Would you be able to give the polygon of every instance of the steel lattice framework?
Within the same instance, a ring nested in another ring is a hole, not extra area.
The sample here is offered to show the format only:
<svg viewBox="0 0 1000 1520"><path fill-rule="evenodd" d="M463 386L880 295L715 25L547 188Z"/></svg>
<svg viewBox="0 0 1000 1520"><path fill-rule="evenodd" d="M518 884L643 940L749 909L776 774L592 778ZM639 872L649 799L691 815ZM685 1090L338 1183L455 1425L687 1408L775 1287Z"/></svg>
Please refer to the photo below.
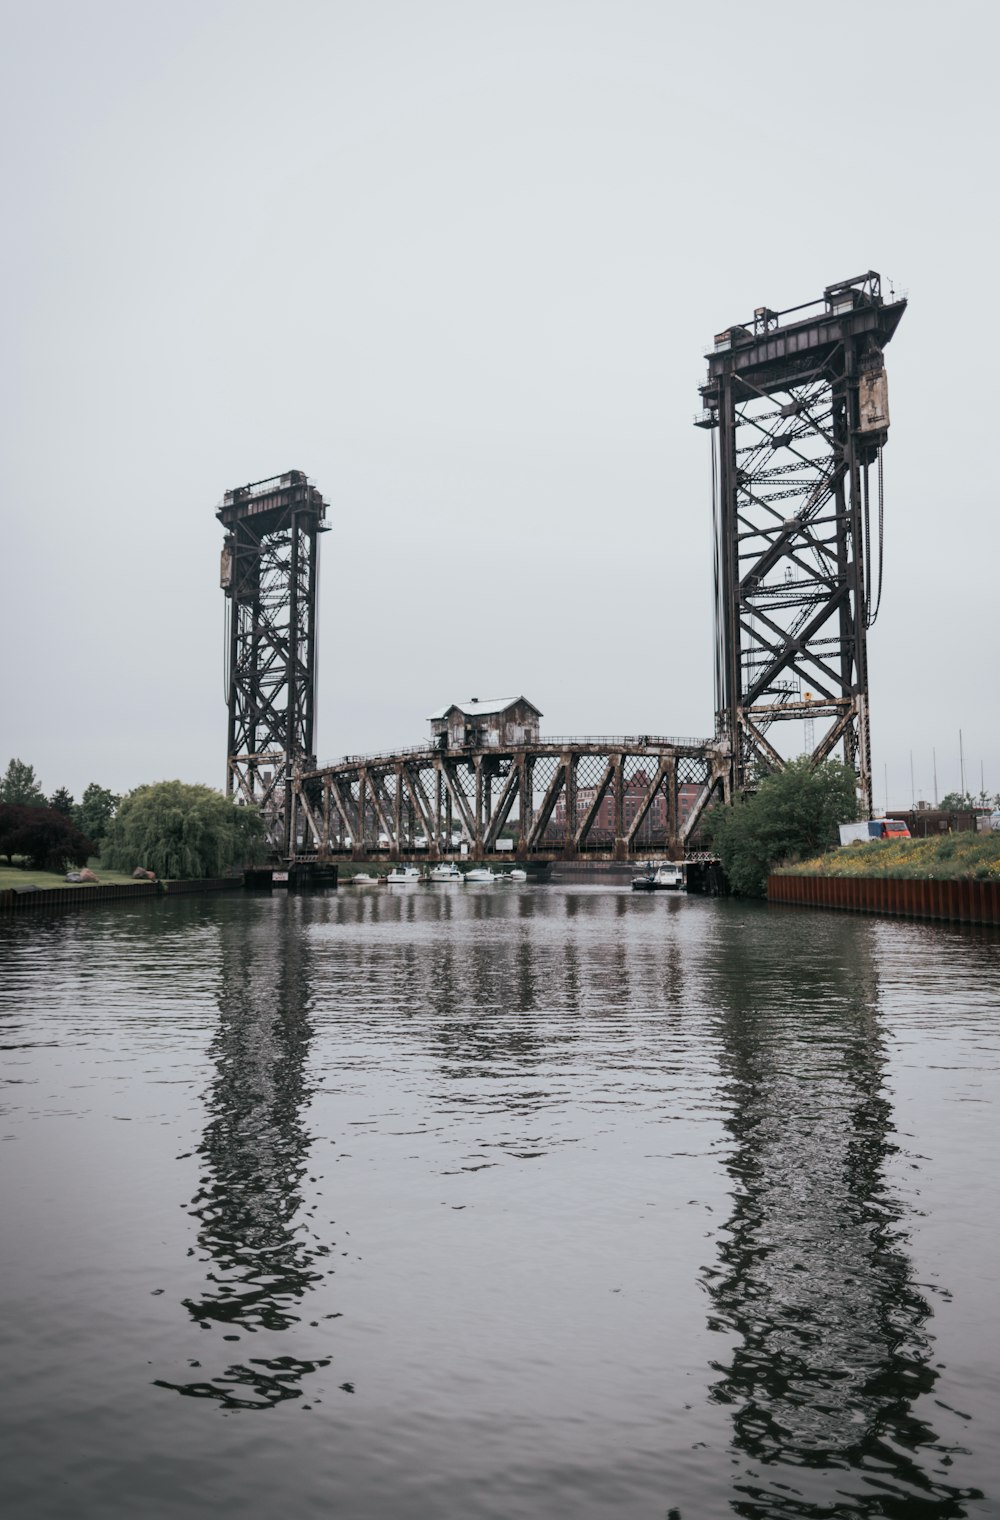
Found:
<svg viewBox="0 0 1000 1520"><path fill-rule="evenodd" d="M474 858L537 861L585 859L625 860L650 855L683 856L711 799L728 800L728 749L709 740L642 737L555 739L512 749L470 748L458 753L429 747L376 756L351 756L319 769L295 768L292 831L297 859L326 861L340 857L448 859L465 852Z"/></svg>
<svg viewBox="0 0 1000 1520"><path fill-rule="evenodd" d="M262 808L271 849L284 858L289 854L293 766L314 759L318 534L323 531L327 504L301 471L290 472L228 491L216 515L227 531L221 561L221 583L227 597L227 693L228 709L227 792Z"/></svg>
<svg viewBox="0 0 1000 1520"><path fill-rule="evenodd" d="M866 634L877 612L881 589L882 451L889 423L883 348L895 332L907 302L882 297L880 276L873 272L827 288L822 301L780 313L759 307L751 324L729 328L715 339L698 425L712 430L716 563L716 734L730 746L732 792L744 791L765 771L782 767L787 759L771 726L792 721L811 739L807 749L817 763L841 746L844 760L856 769L864 816L870 812L871 781ZM877 468L878 518L874 599L869 474ZM818 742L812 725L822 720Z"/></svg>

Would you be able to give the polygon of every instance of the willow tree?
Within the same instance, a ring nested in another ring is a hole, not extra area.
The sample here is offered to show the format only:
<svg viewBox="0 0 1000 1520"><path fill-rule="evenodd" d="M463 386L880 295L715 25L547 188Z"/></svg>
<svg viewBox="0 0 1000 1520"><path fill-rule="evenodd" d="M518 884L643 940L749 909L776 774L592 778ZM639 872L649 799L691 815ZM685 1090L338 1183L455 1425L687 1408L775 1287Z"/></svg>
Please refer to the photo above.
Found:
<svg viewBox="0 0 1000 1520"><path fill-rule="evenodd" d="M154 871L160 878L199 879L217 877L232 866L256 864L265 852L263 823L256 808L239 805L208 786L187 784L174 780L141 786L122 799L102 844L101 861L108 868L129 871L138 866Z"/></svg>

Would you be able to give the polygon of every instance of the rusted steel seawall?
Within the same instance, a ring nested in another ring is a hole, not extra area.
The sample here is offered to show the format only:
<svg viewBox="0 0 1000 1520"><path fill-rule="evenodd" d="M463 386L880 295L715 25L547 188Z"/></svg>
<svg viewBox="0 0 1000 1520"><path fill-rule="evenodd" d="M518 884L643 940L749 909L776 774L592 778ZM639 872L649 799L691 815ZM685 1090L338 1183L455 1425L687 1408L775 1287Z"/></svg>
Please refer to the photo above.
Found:
<svg viewBox="0 0 1000 1520"><path fill-rule="evenodd" d="M159 882L143 882L65 886L28 891L11 889L0 890L0 914L18 912L36 912L86 907L129 899L144 899L211 892L238 890L243 886L242 876L219 879Z"/></svg>
<svg viewBox="0 0 1000 1520"><path fill-rule="evenodd" d="M775 873L768 880L768 902L773 903L961 923L1000 926L1000 882L992 880L973 880L898 879L887 877L849 877L815 876Z"/></svg>
<svg viewBox="0 0 1000 1520"><path fill-rule="evenodd" d="M126 899L157 897L160 893L159 884L148 882L100 884L88 886L70 885L31 891L8 889L0 890L0 912L35 912L53 909L76 908Z"/></svg>

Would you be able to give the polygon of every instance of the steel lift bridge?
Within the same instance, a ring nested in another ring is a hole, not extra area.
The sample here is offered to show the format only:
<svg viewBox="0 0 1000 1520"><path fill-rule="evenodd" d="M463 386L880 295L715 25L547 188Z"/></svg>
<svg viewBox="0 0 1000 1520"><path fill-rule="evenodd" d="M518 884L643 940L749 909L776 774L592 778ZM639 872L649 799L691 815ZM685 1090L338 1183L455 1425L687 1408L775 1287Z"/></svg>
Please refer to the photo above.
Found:
<svg viewBox="0 0 1000 1520"><path fill-rule="evenodd" d="M313 755L319 536L325 529L326 502L301 471L293 471L227 491L216 513L226 530L220 579L227 598L227 693L229 710L227 792L262 809L273 859L306 863L377 857L434 860L458 857L545 862L578 858L617 860L684 852L712 796L729 794L725 746L705 739L651 736L551 739L501 749L471 728L466 742L445 749L438 742L381 755L351 756L320 766Z"/></svg>
<svg viewBox="0 0 1000 1520"><path fill-rule="evenodd" d="M868 692L867 633L877 617L882 591L883 485L882 453L890 423L883 352L905 311L906 300L884 297L879 273L870 272L827 288L820 301L780 312L758 307L751 322L721 331L708 358L708 381L701 389L704 409L696 424L713 431L713 501L715 517L716 705L717 733L730 747L732 793L748 790L762 773L781 768L791 754L808 753L817 764L838 750L857 774L862 817L870 816L872 795Z"/></svg>
<svg viewBox="0 0 1000 1520"><path fill-rule="evenodd" d="M889 423L883 350L905 310L905 300L883 300L879 275L872 272L827 288L820 302L779 312L759 307L751 324L730 327L715 339L698 425L711 430L716 559L716 736L712 739L641 736L549 738L501 747L472 730L464 743L438 743L318 765L314 752L317 602L320 534L325 530L326 502L300 470L229 490L216 514L226 530L221 579L227 598L228 793L262 808L274 859L305 864L377 856L434 860L458 856L527 862L691 856L706 806L717 798L727 803L789 757L775 725L797 723L817 764L839 747L857 773L865 814L871 797L866 638L881 596L882 451ZM871 469L877 480L877 549L873 557Z"/></svg>

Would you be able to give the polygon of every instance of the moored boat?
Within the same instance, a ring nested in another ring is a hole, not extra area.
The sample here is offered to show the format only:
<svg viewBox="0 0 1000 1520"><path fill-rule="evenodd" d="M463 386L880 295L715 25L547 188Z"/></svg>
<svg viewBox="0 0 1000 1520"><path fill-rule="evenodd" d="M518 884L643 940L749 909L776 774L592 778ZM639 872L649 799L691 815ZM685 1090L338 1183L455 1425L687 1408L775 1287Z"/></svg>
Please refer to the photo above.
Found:
<svg viewBox="0 0 1000 1520"><path fill-rule="evenodd" d="M650 862L643 871L632 878L631 886L634 891L683 890L685 886L683 865L671 862L656 864Z"/></svg>
<svg viewBox="0 0 1000 1520"><path fill-rule="evenodd" d="M492 884L497 880L496 876L492 869L487 867L480 867L471 869L465 873L464 879L467 884Z"/></svg>
<svg viewBox="0 0 1000 1520"><path fill-rule="evenodd" d="M432 866L428 874L428 880L432 882L454 882L461 883L464 879L463 874L455 864L445 863Z"/></svg>
<svg viewBox="0 0 1000 1520"><path fill-rule="evenodd" d="M385 879L388 884L399 885L411 885L419 883L421 879L420 872L415 866L405 865L395 865Z"/></svg>

